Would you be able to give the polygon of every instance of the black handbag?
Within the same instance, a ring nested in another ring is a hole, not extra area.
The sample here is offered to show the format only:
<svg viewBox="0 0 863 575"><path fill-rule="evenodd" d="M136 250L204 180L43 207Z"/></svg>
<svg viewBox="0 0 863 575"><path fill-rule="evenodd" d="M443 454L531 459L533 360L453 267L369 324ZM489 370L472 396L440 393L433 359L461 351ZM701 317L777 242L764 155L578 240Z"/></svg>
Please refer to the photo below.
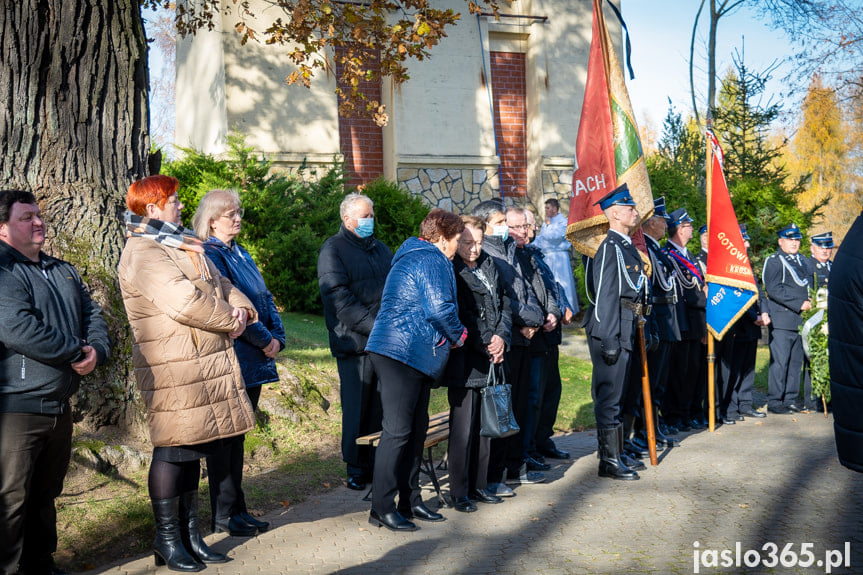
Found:
<svg viewBox="0 0 863 575"><path fill-rule="evenodd" d="M481 424L480 435L485 437L498 438L504 438L518 433L520 429L515 419L512 407L511 394L511 386L503 381L503 374L499 383L497 376L497 367L492 363L486 386L481 389Z"/></svg>

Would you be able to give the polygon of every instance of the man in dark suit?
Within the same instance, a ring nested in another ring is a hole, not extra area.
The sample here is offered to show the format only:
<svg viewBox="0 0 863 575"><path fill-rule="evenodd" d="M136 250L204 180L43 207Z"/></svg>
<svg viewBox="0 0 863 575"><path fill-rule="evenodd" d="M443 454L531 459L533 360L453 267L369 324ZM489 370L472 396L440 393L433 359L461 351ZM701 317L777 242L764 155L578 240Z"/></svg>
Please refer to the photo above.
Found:
<svg viewBox="0 0 863 575"><path fill-rule="evenodd" d="M686 246L693 234L692 219L683 207L670 213L668 224L669 240L665 243L664 250L676 274L677 311L682 339L672 345L670 361L674 367L669 375L664 414L670 423L682 431L707 428L707 422L703 419L702 408L696 399L706 397L706 380L702 392L699 377L702 362L706 359L703 354L702 344L706 342L704 277Z"/></svg>
<svg viewBox="0 0 863 575"><path fill-rule="evenodd" d="M797 405L804 355L799 329L802 323L801 313L813 307L808 294L812 283L812 273L807 261L799 253L802 234L798 226L792 223L778 232L779 250L764 260L762 279L769 302L770 328L770 359L768 389L768 411L777 414L798 413L802 408Z"/></svg>
<svg viewBox="0 0 863 575"><path fill-rule="evenodd" d="M621 423L620 405L625 385L629 378L637 323L640 319L649 288L643 264L630 236L637 228L638 213L627 186L623 184L597 202L609 222L609 231L592 259L585 260L594 304L587 310L584 323L591 359L593 363L592 386L600 460L598 474L602 477L625 480L639 479L638 473L620 461L623 448L623 427Z"/></svg>

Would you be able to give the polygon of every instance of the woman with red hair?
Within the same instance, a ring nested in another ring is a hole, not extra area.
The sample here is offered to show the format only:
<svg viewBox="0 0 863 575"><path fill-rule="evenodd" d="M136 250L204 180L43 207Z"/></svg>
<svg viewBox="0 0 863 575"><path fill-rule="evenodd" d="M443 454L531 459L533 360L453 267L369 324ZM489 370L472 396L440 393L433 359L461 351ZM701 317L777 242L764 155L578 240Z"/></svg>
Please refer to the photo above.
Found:
<svg viewBox="0 0 863 575"><path fill-rule="evenodd" d="M132 183L127 193L126 242L117 271L133 340L132 358L137 383L147 409L147 421L154 448L148 483L156 524L154 551L157 565L166 564L174 571L201 571L206 563L227 562L227 557L208 548L198 530L198 490L200 459L223 450L227 440L253 429L255 420L232 343L256 317L254 305L221 274L205 255L202 244L193 231L182 227L180 218L183 206L177 195L178 180L157 174Z"/></svg>

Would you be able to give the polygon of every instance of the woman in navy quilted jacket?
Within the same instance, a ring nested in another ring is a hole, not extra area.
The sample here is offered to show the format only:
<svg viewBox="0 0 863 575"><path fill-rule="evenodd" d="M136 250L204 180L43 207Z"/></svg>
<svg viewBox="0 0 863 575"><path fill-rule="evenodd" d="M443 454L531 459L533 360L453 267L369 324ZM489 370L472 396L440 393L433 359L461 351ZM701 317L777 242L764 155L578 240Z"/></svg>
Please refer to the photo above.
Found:
<svg viewBox="0 0 863 575"><path fill-rule="evenodd" d="M212 190L201 199L193 219L195 234L204 241L205 253L224 276L252 302L258 314L259 321L249 326L241 336L235 340L235 350L252 407L256 410L263 384L279 381L274 357L285 347L285 335L282 323L271 294L250 254L234 240L240 231L243 213L238 194L235 190ZM253 517L248 513L241 485L242 478L244 434L233 439L226 451L207 458L207 464L214 531L225 531L237 536L248 536L267 529L269 524Z"/></svg>
<svg viewBox="0 0 863 575"><path fill-rule="evenodd" d="M372 491L373 497L369 523L396 531L412 531L418 528L411 520L442 521L444 516L427 508L422 501L418 482L419 468L428 425L428 405L431 386L442 375L451 348L463 345L468 333L458 318L456 283L451 260L455 254L464 224L456 214L436 208L421 222L419 237L408 238L396 252L385 285L380 309L366 347L379 378L383 418L383 429L375 460ZM400 497L396 506L396 493Z"/></svg>

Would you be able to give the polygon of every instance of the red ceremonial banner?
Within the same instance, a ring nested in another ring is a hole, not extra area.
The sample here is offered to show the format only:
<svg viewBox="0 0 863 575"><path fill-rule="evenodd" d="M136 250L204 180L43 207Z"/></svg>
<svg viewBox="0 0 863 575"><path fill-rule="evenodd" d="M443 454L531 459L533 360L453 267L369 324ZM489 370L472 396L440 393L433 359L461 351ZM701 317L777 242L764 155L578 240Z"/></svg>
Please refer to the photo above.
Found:
<svg viewBox="0 0 863 575"><path fill-rule="evenodd" d="M575 159L567 231L567 238L579 252L592 257L608 231L608 222L596 202L619 185L626 182L637 205L641 223L653 214L653 199L637 127L626 87L622 70L603 16L602 3L608 0L593 0L592 33L584 98L575 145ZM640 237L635 242L646 252Z"/></svg>
<svg viewBox="0 0 863 575"><path fill-rule="evenodd" d="M593 204L617 186L614 150L614 129L612 120L603 44L604 34L601 9L598 1L593 2L592 34L584 99L576 142L576 164L573 176L568 222L570 226L576 224L582 229L608 223L599 206ZM575 238L574 244L577 251L591 255L595 254L596 246L588 246Z"/></svg>
<svg viewBox="0 0 863 575"><path fill-rule="evenodd" d="M709 177L708 206L708 234L707 281L756 292L757 290L752 269L726 183L721 163L721 152L713 134L708 133L708 137L712 139L710 148L712 159Z"/></svg>

